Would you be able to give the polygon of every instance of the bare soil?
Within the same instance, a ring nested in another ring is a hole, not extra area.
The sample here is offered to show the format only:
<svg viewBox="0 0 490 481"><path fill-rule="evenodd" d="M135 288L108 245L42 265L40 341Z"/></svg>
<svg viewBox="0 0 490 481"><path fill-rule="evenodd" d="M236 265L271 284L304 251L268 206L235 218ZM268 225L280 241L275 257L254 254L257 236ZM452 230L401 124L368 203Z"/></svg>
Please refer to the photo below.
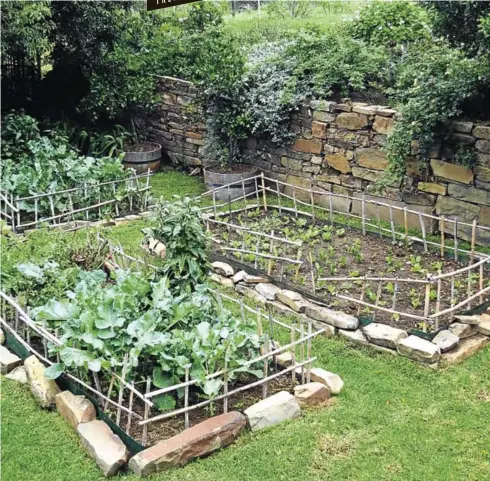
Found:
<svg viewBox="0 0 490 481"><path fill-rule="evenodd" d="M330 227L327 221L270 212L250 211L234 214L225 221L269 234L274 231L274 236L303 241L302 256L303 264L297 274L293 265L276 261L272 262L270 274L274 278L295 286L304 292L310 292L321 298L332 308L408 330L425 328L430 332L436 328L434 321L425 326L421 321L369 308L338 298L335 293L360 300L363 285L362 276L425 280L428 274L437 275L439 270L443 273L454 271L467 265L443 256L434 251L424 252L421 245L409 245L370 233L364 235L356 229L338 225ZM425 285L409 282L398 282L395 310L399 312L424 316ZM370 281L365 284L364 301L389 309L393 308L395 282L385 281ZM429 314L451 307L451 283L449 278L441 281L439 301L437 303L437 284L431 285ZM469 282L471 292L476 292L479 280L464 273L456 277L454 288L454 304L467 297ZM239 248L243 247L242 235L237 231L213 224L213 232L223 245ZM229 251L226 255L266 273L269 267L269 260L260 257L256 266L254 254L243 255ZM274 244L274 255L296 259L298 251L294 246L288 247L284 243L281 248ZM257 236L247 235L245 249L255 252L257 245ZM326 277L350 277L345 281L316 281ZM260 245L260 251L269 254L270 244ZM449 318L442 317L439 327L450 322ZM312 281L312 267L310 256L313 263L315 290ZM326 232L332 236L327 240L322 236Z"/></svg>
<svg viewBox="0 0 490 481"><path fill-rule="evenodd" d="M146 445L150 446L160 441L168 439L182 432L185 428L185 422L184 413L177 416L148 424L148 432ZM230 397L228 401L228 411L243 411L263 398L263 386L256 387L236 394ZM212 417L223 413L223 400L220 400L207 406L193 410L189 412L189 419L191 427ZM290 372L285 374L267 383L267 396L285 390L293 393L293 386ZM141 443L142 427L137 425L138 421L133 418L129 435ZM194 391L190 390L189 405L196 404L205 400L199 394L197 389ZM135 397L134 406L134 411L143 416L144 412L144 403ZM228 388L230 391L246 384L251 383L257 380L256 378L249 378L244 381L236 382ZM123 414L122 418L121 427L125 430L127 416ZM151 410L150 417L158 415L158 411ZM176 407L182 408L183 404Z"/></svg>

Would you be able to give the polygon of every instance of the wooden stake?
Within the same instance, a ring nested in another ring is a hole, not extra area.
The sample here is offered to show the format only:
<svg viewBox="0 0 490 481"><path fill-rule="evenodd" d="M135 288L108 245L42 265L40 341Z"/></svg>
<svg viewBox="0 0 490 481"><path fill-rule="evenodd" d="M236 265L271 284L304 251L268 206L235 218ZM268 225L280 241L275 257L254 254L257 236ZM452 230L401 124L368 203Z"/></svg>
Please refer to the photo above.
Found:
<svg viewBox="0 0 490 481"><path fill-rule="evenodd" d="M270 276L271 275L273 262L272 258L270 258L268 263L267 274L268 275ZM271 256L273 253L273 241L271 238L270 243L270 245L269 252ZM274 236L274 230L271 231L271 236Z"/></svg>
<svg viewBox="0 0 490 481"><path fill-rule="evenodd" d="M148 428L148 424L144 424L143 426L142 443L143 446L146 446L147 442ZM144 409L144 415L143 419L148 421L150 410L149 404L145 404ZM151 387L151 379L149 376L146 381L146 395L148 395L150 391Z"/></svg>
<svg viewBox="0 0 490 481"><path fill-rule="evenodd" d="M440 224L441 228L441 249L440 253L442 258L444 257L445 251L445 220L443 216L441 216Z"/></svg>
<svg viewBox="0 0 490 481"><path fill-rule="evenodd" d="M457 262L458 260L458 221L456 218L454 221L454 257Z"/></svg>
<svg viewBox="0 0 490 481"><path fill-rule="evenodd" d="M112 393L113 385L114 385L115 377L116 376L112 375L110 381L108 390L107 399L109 399ZM109 406L109 402L110 401L106 400L104 407L104 411L108 411L107 410Z"/></svg>
<svg viewBox="0 0 490 481"><path fill-rule="evenodd" d="M127 365L127 360L128 356L127 353L124 357L122 370L121 377L122 381L125 381ZM121 382L118 399L118 405L122 405L124 389L124 384L125 383ZM121 409L118 407L116 415L116 423L119 427L120 423L121 413Z"/></svg>
<svg viewBox="0 0 490 481"><path fill-rule="evenodd" d="M126 434L129 434L130 432L132 417L132 411L134 392L134 382L133 380L131 384L132 390L130 390L129 401L129 410L126 428Z"/></svg>
<svg viewBox="0 0 490 481"><path fill-rule="evenodd" d="M264 177L264 173L262 171L261 174L261 184L262 188L263 200L264 209L267 213L267 206L266 193Z"/></svg>
<svg viewBox="0 0 490 481"><path fill-rule="evenodd" d="M189 368L185 368L185 380L186 384L184 392L184 406L186 409L189 405L189 385L187 384L189 381ZM189 411L186 411L184 416L185 418L185 429L188 429L190 425L189 415ZM226 405L225 406L225 414L227 411L227 398L225 398ZM226 391L227 389L227 377L226 379ZM226 357L225 359L225 369L226 367Z"/></svg>
<svg viewBox="0 0 490 481"><path fill-rule="evenodd" d="M291 354L292 366L295 366L296 362L296 350L295 339L296 329L294 328L294 324L291 326L293 327L290 332L291 332L291 345L292 343L291 350ZM291 372L291 384L294 389L295 383L295 377L296 375L295 370L294 368Z"/></svg>
<svg viewBox="0 0 490 481"><path fill-rule="evenodd" d="M312 331L312 322L308 320L308 330L307 351L307 359L310 360L311 358L312 341L311 337ZM312 382L311 381L311 362L307 364L306 381L308 383Z"/></svg>
<svg viewBox="0 0 490 481"><path fill-rule="evenodd" d="M425 228L425 224L422 218L422 214L420 212L418 215L421 228L422 235L424 247L424 252L428 252L427 242L426 237Z"/></svg>
<svg viewBox="0 0 490 481"><path fill-rule="evenodd" d="M362 208L361 213L362 211L362 231L363 235L366 235L365 215L365 194L363 191L362 195L362 199L361 202Z"/></svg>
<svg viewBox="0 0 490 481"><path fill-rule="evenodd" d="M282 213L281 198L281 194L279 186L279 184L276 180L276 188L278 199L279 212L280 214Z"/></svg>
<svg viewBox="0 0 490 481"><path fill-rule="evenodd" d="M405 245L408 246L408 219L407 208L405 205L404 209L403 214L404 212L404 223L405 241Z"/></svg>
<svg viewBox="0 0 490 481"><path fill-rule="evenodd" d="M476 234L477 221L478 220L474 219L472 225L471 244L471 248L470 263L473 263L475 254Z"/></svg>

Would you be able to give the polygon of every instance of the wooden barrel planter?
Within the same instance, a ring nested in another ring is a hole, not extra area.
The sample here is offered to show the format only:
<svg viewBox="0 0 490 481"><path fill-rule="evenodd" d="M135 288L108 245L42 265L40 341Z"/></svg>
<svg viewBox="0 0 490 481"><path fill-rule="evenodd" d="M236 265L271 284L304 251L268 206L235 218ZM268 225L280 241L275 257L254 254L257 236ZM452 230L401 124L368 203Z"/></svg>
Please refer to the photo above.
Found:
<svg viewBox="0 0 490 481"><path fill-rule="evenodd" d="M147 173L149 168L152 173L159 171L160 167L162 155L162 148L160 144L151 142L141 142L134 145L134 150L125 151L125 155L123 161L124 168L133 168L137 174ZM128 148L132 149L133 145Z"/></svg>
<svg viewBox="0 0 490 481"><path fill-rule="evenodd" d="M257 168L248 165L240 164L235 166L236 171L230 172L224 172L220 166L211 166L204 168L204 180L208 191L230 184L235 183L228 188L217 190L215 196L216 200L224 200L222 201L232 200L255 191L255 179L249 179L259 174Z"/></svg>

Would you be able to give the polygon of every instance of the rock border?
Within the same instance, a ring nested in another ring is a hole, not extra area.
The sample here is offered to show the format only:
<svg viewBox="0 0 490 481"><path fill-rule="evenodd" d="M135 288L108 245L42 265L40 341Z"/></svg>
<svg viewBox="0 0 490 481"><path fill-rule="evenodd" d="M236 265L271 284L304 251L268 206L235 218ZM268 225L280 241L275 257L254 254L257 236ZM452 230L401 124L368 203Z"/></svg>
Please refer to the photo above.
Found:
<svg viewBox="0 0 490 481"><path fill-rule="evenodd" d="M456 315L448 329L442 330L430 341L389 325L375 322L362 326L356 317L341 311L331 309L292 290L279 288L266 276L248 274L244 269L235 273L232 266L221 261L212 262L213 272L209 274L211 280L227 288L231 288L260 305L271 308L280 314L292 315L303 321L313 322L315 327L325 329L324 336L329 337L338 336L355 345L366 346L375 350L403 356L421 364L435 368L460 362L486 346L490 341L490 308L480 315ZM222 275L226 269L228 276Z"/></svg>
<svg viewBox="0 0 490 481"><path fill-rule="evenodd" d="M233 411L210 418L185 430L173 437L146 448L132 456L121 439L106 422L96 418L96 408L86 396L73 394L70 390L61 391L55 380L44 377L46 367L37 356L31 355L23 361L4 346L0 346L7 361L1 371L11 379L29 387L34 398L42 409L56 409L58 413L77 433L80 439L80 444L95 462L105 477L114 476L127 467L140 477L184 465L194 459L208 455L229 445L247 428L254 432L300 416L302 408L324 407L332 394L339 394L344 384L339 375L317 368L312 368L311 373L312 382L295 386L294 395L287 391L280 391L257 402L243 412ZM282 359L283 354L276 356L277 364L285 368L291 364L291 359ZM297 377L301 378L301 368L298 368Z"/></svg>

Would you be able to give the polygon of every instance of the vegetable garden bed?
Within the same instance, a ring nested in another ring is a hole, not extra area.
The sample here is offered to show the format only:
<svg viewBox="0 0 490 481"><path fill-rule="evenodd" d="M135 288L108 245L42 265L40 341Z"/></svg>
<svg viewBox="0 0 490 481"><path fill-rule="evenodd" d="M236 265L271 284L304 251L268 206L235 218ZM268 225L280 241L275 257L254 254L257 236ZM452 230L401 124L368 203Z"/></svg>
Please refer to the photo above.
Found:
<svg viewBox="0 0 490 481"><path fill-rule="evenodd" d="M16 197L6 192L0 192L0 215L14 231L19 232L45 225L52 227L79 228L100 220L116 218L145 211L148 206L150 186L149 184L150 172L140 175L136 175L127 173L128 175L112 181L78 185L73 188L20 197Z"/></svg>
<svg viewBox="0 0 490 481"><path fill-rule="evenodd" d="M48 373L54 378L60 376L77 385L97 402L98 407L132 446L147 446L166 438L208 417L235 409L242 410L273 393L295 385L298 377L301 383L309 382L312 362L311 340L324 331L314 329L310 321L300 325L290 325L271 316L268 312L253 308L236 299L218 291L206 290L173 298L166 286L166 279L158 277L158 267L128 255L120 248L103 243L108 255L102 270L80 270L78 282L67 292L67 296L30 310L5 293L1 291L1 326L20 349L19 355L33 353L49 366ZM280 367L275 360L283 352L292 352L294 362L287 368Z"/></svg>
<svg viewBox="0 0 490 481"><path fill-rule="evenodd" d="M296 186L262 176L255 177L255 191L234 201L217 203L215 190L202 195L212 199L213 205L207 209L207 225L213 236L215 251L247 266L251 266L294 289L322 298L328 306L359 316L362 322L379 322L406 329L434 333L452 322L455 316L490 299L490 255L477 243L489 236L490 228L426 214L365 199L362 194L352 197ZM436 224L440 230L439 236L426 235L427 226ZM380 212L381 207L389 212L389 223L383 222ZM469 245L458 238L462 232L469 232ZM421 228L418 233L408 227L416 220ZM403 219L400 227L395 224L394 218ZM221 188L225 193L229 186Z"/></svg>

